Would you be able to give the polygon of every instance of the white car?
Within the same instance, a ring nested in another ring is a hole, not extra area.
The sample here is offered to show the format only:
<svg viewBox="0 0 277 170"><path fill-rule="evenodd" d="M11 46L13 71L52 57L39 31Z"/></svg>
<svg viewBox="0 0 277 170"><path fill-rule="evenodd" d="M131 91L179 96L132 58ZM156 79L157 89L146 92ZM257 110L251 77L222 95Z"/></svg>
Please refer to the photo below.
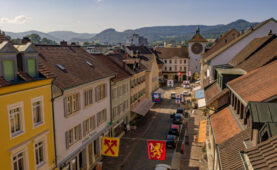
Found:
<svg viewBox="0 0 277 170"><path fill-rule="evenodd" d="M171 170L171 166L166 164L157 164L155 168L155 170Z"/></svg>

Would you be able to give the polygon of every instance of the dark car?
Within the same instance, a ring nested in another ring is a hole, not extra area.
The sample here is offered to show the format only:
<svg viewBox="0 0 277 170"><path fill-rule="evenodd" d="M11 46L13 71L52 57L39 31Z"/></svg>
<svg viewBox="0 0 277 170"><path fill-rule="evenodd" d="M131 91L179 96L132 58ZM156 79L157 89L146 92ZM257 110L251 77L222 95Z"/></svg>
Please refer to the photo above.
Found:
<svg viewBox="0 0 277 170"><path fill-rule="evenodd" d="M180 107L178 107L176 113L180 113L183 114L184 110L184 108Z"/></svg>
<svg viewBox="0 0 277 170"><path fill-rule="evenodd" d="M180 132L180 128L179 125L175 124L172 124L170 130L169 129L169 134L172 135L179 136Z"/></svg>
<svg viewBox="0 0 277 170"><path fill-rule="evenodd" d="M179 113L177 114L175 114L173 118L173 123L176 124L182 124L183 122L183 115Z"/></svg>
<svg viewBox="0 0 277 170"><path fill-rule="evenodd" d="M174 135L167 135L166 140L166 147L169 148L175 149L177 141L176 143L176 141L177 137Z"/></svg>

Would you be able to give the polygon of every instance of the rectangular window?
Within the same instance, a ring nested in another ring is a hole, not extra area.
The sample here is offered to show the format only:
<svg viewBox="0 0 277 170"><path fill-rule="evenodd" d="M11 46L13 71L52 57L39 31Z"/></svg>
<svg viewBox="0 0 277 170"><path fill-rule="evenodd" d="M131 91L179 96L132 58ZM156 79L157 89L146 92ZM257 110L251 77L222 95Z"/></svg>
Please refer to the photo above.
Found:
<svg viewBox="0 0 277 170"><path fill-rule="evenodd" d="M90 131L94 130L96 127L95 119L95 115L94 114L91 118L90 116Z"/></svg>
<svg viewBox="0 0 277 170"><path fill-rule="evenodd" d="M22 151L18 153L12 157L13 165L13 170L25 170L25 164L24 151Z"/></svg>
<svg viewBox="0 0 277 170"><path fill-rule="evenodd" d="M106 109L103 110L97 113L97 126L99 126L106 121L107 121L107 113Z"/></svg>
<svg viewBox="0 0 277 170"><path fill-rule="evenodd" d="M83 136L85 136L89 133L90 123L90 119L88 119L84 121L83 124Z"/></svg>
<svg viewBox="0 0 277 170"><path fill-rule="evenodd" d="M14 64L13 60L4 60L3 62L3 66L4 76L5 80L9 81L14 80Z"/></svg>
<svg viewBox="0 0 277 170"><path fill-rule="evenodd" d="M64 98L64 112L65 116L69 115L79 110L79 93L78 93L71 95Z"/></svg>
<svg viewBox="0 0 277 170"><path fill-rule="evenodd" d="M41 141L35 144L35 155L36 165L38 166L42 164L42 162L43 164L45 160L44 159L44 145L43 141Z"/></svg>
<svg viewBox="0 0 277 170"><path fill-rule="evenodd" d="M66 141L65 139L66 143L66 148L68 148L76 142L80 140L81 140L82 136L82 131L81 124L78 125L71 129L67 131L66 131L65 135Z"/></svg>
<svg viewBox="0 0 277 170"><path fill-rule="evenodd" d="M85 102L85 106L92 104L93 104L93 89L89 89L85 91L84 94Z"/></svg>
<svg viewBox="0 0 277 170"><path fill-rule="evenodd" d="M43 113L42 100L40 99L41 100L36 100L32 103L33 119L34 126L35 126L39 125L43 123Z"/></svg>
<svg viewBox="0 0 277 170"><path fill-rule="evenodd" d="M180 64L182 64L182 59L178 60L180 61Z"/></svg>
<svg viewBox="0 0 277 170"><path fill-rule="evenodd" d="M23 132L23 124L22 115L23 117L22 112L22 107L15 107L17 108L13 108L9 110L10 122L10 128L12 136L15 136Z"/></svg>
<svg viewBox="0 0 277 170"><path fill-rule="evenodd" d="M34 58L31 58L27 60L28 68L28 73L31 77L35 77L36 75L36 62Z"/></svg>
<svg viewBox="0 0 277 170"><path fill-rule="evenodd" d="M107 89L106 84L101 84L103 85L97 85L99 86L95 87L95 101L97 102L102 99L104 99L107 95Z"/></svg>

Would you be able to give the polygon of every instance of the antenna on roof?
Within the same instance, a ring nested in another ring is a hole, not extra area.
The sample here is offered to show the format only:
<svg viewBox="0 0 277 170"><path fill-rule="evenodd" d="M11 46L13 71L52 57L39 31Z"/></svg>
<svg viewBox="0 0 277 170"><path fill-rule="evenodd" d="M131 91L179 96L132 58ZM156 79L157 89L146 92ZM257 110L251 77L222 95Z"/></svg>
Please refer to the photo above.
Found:
<svg viewBox="0 0 277 170"><path fill-rule="evenodd" d="M55 65L62 71L66 72L66 70L62 65L58 64Z"/></svg>
<svg viewBox="0 0 277 170"><path fill-rule="evenodd" d="M95 66L94 65L88 61L85 62L91 67Z"/></svg>

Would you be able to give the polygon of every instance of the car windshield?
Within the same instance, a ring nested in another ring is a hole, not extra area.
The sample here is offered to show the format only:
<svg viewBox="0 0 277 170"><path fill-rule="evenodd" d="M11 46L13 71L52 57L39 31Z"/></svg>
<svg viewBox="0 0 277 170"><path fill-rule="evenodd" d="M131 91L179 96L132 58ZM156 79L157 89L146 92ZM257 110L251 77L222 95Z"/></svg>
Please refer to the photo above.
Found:
<svg viewBox="0 0 277 170"><path fill-rule="evenodd" d="M167 138L169 140L173 140L174 138L174 136L172 135L168 135Z"/></svg>

